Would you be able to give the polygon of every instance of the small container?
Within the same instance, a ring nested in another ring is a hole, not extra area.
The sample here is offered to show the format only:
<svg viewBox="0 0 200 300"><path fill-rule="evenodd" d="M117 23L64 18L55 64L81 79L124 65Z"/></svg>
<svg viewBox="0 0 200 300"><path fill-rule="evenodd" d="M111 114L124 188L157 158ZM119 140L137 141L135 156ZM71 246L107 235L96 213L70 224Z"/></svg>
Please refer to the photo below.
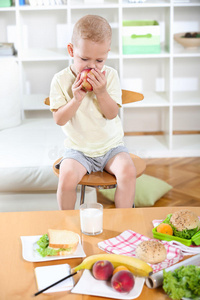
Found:
<svg viewBox="0 0 200 300"><path fill-rule="evenodd" d="M25 5L25 3L26 5L25 0L19 0L19 5Z"/></svg>
<svg viewBox="0 0 200 300"><path fill-rule="evenodd" d="M189 38L185 37L185 33L176 33L178 34L174 34L174 40L178 43L182 45L183 47L188 48L194 48L194 49L198 47L200 47L200 37L193 38ZM199 32L198 34L200 34Z"/></svg>
<svg viewBox="0 0 200 300"><path fill-rule="evenodd" d="M123 21L122 37L123 45L123 54L155 54L160 53L160 27L158 22L153 20L154 21L148 20L136 20L138 21L130 20L125 20L127 21Z"/></svg>
<svg viewBox="0 0 200 300"><path fill-rule="evenodd" d="M0 0L0 7L8 7L12 6L12 0Z"/></svg>
<svg viewBox="0 0 200 300"><path fill-rule="evenodd" d="M200 231L197 232L192 238L188 240L189 239L185 239L178 237L169 235L160 233L157 232L157 227L156 227L152 229L153 235L153 237L157 239L163 240L170 241L174 240L179 242L187 246L191 246L192 244L199 245L200 245Z"/></svg>
<svg viewBox="0 0 200 300"><path fill-rule="evenodd" d="M192 238L192 240L196 245L200 245L200 231L198 231Z"/></svg>

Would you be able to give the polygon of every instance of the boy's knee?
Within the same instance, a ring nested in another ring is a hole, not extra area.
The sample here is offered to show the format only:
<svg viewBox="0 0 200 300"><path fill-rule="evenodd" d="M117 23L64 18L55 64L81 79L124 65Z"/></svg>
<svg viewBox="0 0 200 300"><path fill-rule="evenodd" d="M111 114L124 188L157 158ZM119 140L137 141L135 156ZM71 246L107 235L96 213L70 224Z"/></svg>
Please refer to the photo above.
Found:
<svg viewBox="0 0 200 300"><path fill-rule="evenodd" d="M59 177L59 188L64 191L67 191L76 189L76 187L78 183L77 184L77 179L73 171L74 170L70 170L66 172L63 173L65 174L60 174Z"/></svg>
<svg viewBox="0 0 200 300"><path fill-rule="evenodd" d="M132 164L128 164L123 167L116 176L118 181L125 182L135 181L136 177L136 169L133 163Z"/></svg>
<svg viewBox="0 0 200 300"><path fill-rule="evenodd" d="M135 179L136 177L136 169L134 165L135 164L130 164L130 166L129 164L125 170L125 172L124 172L127 179Z"/></svg>

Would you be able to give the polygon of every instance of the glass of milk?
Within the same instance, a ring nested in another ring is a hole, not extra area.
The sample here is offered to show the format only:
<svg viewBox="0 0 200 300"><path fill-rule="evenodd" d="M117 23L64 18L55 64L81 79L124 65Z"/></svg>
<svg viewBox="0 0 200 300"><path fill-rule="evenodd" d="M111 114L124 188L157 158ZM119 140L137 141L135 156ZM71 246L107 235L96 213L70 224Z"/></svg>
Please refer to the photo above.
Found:
<svg viewBox="0 0 200 300"><path fill-rule="evenodd" d="M80 206L80 216L81 230L83 234L90 235L97 235L103 232L103 207L104 206L99 203L85 203Z"/></svg>

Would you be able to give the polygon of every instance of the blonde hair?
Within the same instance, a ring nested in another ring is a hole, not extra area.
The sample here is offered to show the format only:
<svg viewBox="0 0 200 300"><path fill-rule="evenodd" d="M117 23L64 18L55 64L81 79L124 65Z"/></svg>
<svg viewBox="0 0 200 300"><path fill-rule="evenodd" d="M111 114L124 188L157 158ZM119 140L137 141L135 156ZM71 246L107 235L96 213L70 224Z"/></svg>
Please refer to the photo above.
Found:
<svg viewBox="0 0 200 300"><path fill-rule="evenodd" d="M108 40L111 44L112 32L111 27L107 21L107 20L100 16L94 15L87 15L78 20L74 27L72 37L72 43L77 46L77 43L80 38L84 39L88 39L98 43L100 43L106 40Z"/></svg>

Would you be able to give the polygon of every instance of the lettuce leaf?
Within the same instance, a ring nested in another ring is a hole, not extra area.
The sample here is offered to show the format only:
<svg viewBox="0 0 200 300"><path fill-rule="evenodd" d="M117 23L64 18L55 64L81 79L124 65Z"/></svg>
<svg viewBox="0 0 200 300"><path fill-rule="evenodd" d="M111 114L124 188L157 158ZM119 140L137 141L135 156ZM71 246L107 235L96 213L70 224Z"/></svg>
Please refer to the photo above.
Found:
<svg viewBox="0 0 200 300"><path fill-rule="evenodd" d="M44 249L47 247L48 247L49 243L49 239L48 234L46 234L42 236L37 242L37 243L39 246L40 247Z"/></svg>
<svg viewBox="0 0 200 300"><path fill-rule="evenodd" d="M49 256L53 256L58 255L56 254L60 251L59 250L55 250L47 247L48 248L41 248L37 249L38 253L43 257Z"/></svg>
<svg viewBox="0 0 200 300"><path fill-rule="evenodd" d="M61 248L59 249L53 249L48 247L49 245L49 239L48 234L46 234L42 236L37 242L37 243L39 247L37 250L39 254L43 257L48 256L55 256L59 253L57 252L64 251L71 251L71 247L66 249Z"/></svg>
<svg viewBox="0 0 200 300"><path fill-rule="evenodd" d="M173 299L175 300L179 300L183 298L184 297L194 299L200 299L200 267L192 265L188 265L190 266L183 266L177 269L172 272L171 271L167 272L163 269L163 288L166 293Z"/></svg>
<svg viewBox="0 0 200 300"><path fill-rule="evenodd" d="M174 236L180 237L181 238L190 240L194 234L195 235L197 233L199 229L198 226L196 228L188 230L178 231L175 229L172 231L174 232Z"/></svg>
<svg viewBox="0 0 200 300"><path fill-rule="evenodd" d="M166 219L162 222L168 224L172 227L173 231L173 235L184 239L188 239L188 240L192 238L193 235L197 233L199 229L198 226L196 228L188 230L178 231L170 222L170 221L172 214L168 214Z"/></svg>

